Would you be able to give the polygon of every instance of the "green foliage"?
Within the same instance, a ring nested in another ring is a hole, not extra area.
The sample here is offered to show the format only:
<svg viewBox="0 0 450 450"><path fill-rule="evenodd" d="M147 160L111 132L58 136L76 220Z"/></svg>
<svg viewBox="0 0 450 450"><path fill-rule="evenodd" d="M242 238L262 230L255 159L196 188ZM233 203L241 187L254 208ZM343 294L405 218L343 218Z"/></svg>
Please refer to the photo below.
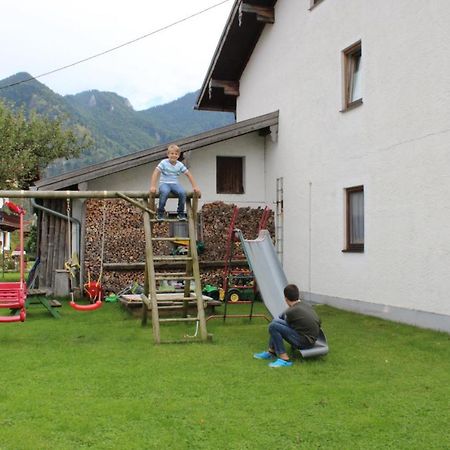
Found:
<svg viewBox="0 0 450 450"><path fill-rule="evenodd" d="M27 258L29 258L35 255L36 255L37 245L37 227L34 223L30 226L30 230L27 239L25 243L25 250L27 254Z"/></svg>
<svg viewBox="0 0 450 450"><path fill-rule="evenodd" d="M111 92L103 92L96 90L85 91L75 95L60 96L36 80L0 90L0 97L17 108L22 108L26 114L35 111L50 118L67 117L67 124L76 129L79 134L90 134L94 142L77 157L68 160L61 158L51 164L43 175L51 176L129 154L136 151L148 148L180 138L232 123L234 119L233 114L198 111L193 110L198 92L190 93L175 101L143 111L135 111L127 99ZM19 73L0 82L0 86L14 83L32 77L26 73Z"/></svg>
<svg viewBox="0 0 450 450"><path fill-rule="evenodd" d="M79 154L81 150L87 147L90 142L88 136L84 134L78 134L76 130L64 128L63 118L59 117L52 119L39 115L33 110L27 115L22 107L17 111L12 110L0 101L0 153L2 157L2 163L0 167L0 189L27 189L31 183L39 178L40 170L51 162L58 158L70 158Z"/></svg>
<svg viewBox="0 0 450 450"><path fill-rule="evenodd" d="M252 359L253 352L263 350L267 343L267 322L259 319L208 320L208 331L214 334L213 343L153 345L151 327L140 327L140 320L130 317L117 303L107 304L95 312L83 313L73 311L64 300L60 320L56 320L40 305L30 306L26 323L0 326L0 357L2 365L3 394L1 398L1 448L10 449L123 449L337 449L442 449L450 447L448 428L448 374L450 370L450 343L448 334L422 330L322 306L318 307L330 345L330 355L313 360L297 361L289 369L269 369L266 362ZM194 324L161 324L161 333L175 337L194 333ZM248 314L249 305L234 305L229 308L230 313ZM262 305L256 304L256 313L264 312Z"/></svg>

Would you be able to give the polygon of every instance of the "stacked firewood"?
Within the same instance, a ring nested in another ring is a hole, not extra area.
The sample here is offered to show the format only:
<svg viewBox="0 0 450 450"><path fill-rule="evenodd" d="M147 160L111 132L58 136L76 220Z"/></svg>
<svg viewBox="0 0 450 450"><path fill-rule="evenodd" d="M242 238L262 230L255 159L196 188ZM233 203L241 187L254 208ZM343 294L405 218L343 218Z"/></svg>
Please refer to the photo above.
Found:
<svg viewBox="0 0 450 450"><path fill-rule="evenodd" d="M135 282L144 283L144 271L116 271L101 269L105 263L137 263L145 261L145 243L142 213L140 209L123 200L105 200L91 199L86 201L85 219L86 223L84 242L85 279L97 280L100 276L105 289L117 292ZM203 205L200 218L201 230L199 237L199 254L202 285L207 284L221 286L223 275L223 265L227 256L228 240L234 205L221 202L214 202ZM258 232L258 228L263 212L262 208L239 208L235 227L241 230L246 239L256 239ZM173 245L166 241L154 241L153 250L155 255L169 255L173 250ZM155 236L169 236L169 226L167 222L154 224L153 231ZM245 258L239 243L235 239L232 243L232 259L241 259ZM274 217L271 213L266 227L274 237Z"/></svg>
<svg viewBox="0 0 450 450"><path fill-rule="evenodd" d="M205 251L201 256L201 260L216 261L224 261L227 254L227 249L229 240L230 226L235 205L222 202L215 202L206 204L202 207L203 235L203 239L205 246ZM263 208L254 208L246 207L239 209L235 224L235 228L240 229L246 239L255 239L258 234L258 228L263 212ZM238 259L245 257L240 247L240 243L235 240L233 255ZM272 235L274 231L273 220L273 214L271 214L267 226Z"/></svg>

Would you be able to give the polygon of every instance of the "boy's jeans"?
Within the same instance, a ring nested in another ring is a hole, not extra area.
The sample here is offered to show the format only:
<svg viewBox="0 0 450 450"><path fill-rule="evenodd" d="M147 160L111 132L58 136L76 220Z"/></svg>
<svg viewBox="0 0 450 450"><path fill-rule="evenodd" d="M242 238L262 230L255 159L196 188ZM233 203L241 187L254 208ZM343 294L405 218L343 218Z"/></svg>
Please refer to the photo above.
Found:
<svg viewBox="0 0 450 450"><path fill-rule="evenodd" d="M269 332L270 336L269 343L269 348L273 349L277 355L281 354L286 352L283 340L285 340L290 344L296 348L307 348L312 346L305 337L299 335L295 330L290 327L285 320L277 318L272 320L272 321L269 325Z"/></svg>
<svg viewBox="0 0 450 450"><path fill-rule="evenodd" d="M186 192L184 188L180 184L172 183L163 183L159 185L159 196L158 213L164 213L166 203L170 193L171 192L178 197L178 204L177 213L184 213L186 198Z"/></svg>

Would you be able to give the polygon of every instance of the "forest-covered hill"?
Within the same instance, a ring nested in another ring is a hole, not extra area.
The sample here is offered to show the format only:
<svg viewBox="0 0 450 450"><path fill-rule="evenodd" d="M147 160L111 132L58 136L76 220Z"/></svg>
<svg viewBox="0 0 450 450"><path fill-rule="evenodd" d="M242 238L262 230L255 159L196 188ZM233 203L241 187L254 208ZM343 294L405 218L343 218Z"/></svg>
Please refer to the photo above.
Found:
<svg viewBox="0 0 450 450"><path fill-rule="evenodd" d="M74 95L60 96L36 79L0 90L0 99L13 108L23 107L26 113L32 110L49 117L64 116L70 126L76 124L90 133L96 143L76 159L65 161L58 161L47 168L46 175L51 176L124 155L147 148L229 124L234 122L234 115L229 113L198 111L193 109L198 92L189 93L172 102L136 112L128 100L112 92L104 92L96 90L85 91ZM0 81L0 87L16 83L32 77L29 73L21 72Z"/></svg>

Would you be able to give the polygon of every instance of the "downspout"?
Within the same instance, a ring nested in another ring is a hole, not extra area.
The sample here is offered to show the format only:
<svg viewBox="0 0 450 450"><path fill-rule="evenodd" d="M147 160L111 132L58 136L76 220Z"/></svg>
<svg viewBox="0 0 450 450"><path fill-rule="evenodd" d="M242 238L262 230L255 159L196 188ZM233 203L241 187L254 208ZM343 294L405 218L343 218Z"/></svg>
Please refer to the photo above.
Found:
<svg viewBox="0 0 450 450"><path fill-rule="evenodd" d="M80 256L81 234L81 222L77 219L73 217L70 217L59 212L43 206L36 203L35 199L31 197L30 201L33 208L47 212L47 213L63 219L68 220L73 223L77 224L77 235L78 239L77 246L77 252ZM82 270L80 270L80 286L83 286L83 281ZM69 256L71 255L72 249L70 249ZM72 232L69 229L68 232Z"/></svg>

